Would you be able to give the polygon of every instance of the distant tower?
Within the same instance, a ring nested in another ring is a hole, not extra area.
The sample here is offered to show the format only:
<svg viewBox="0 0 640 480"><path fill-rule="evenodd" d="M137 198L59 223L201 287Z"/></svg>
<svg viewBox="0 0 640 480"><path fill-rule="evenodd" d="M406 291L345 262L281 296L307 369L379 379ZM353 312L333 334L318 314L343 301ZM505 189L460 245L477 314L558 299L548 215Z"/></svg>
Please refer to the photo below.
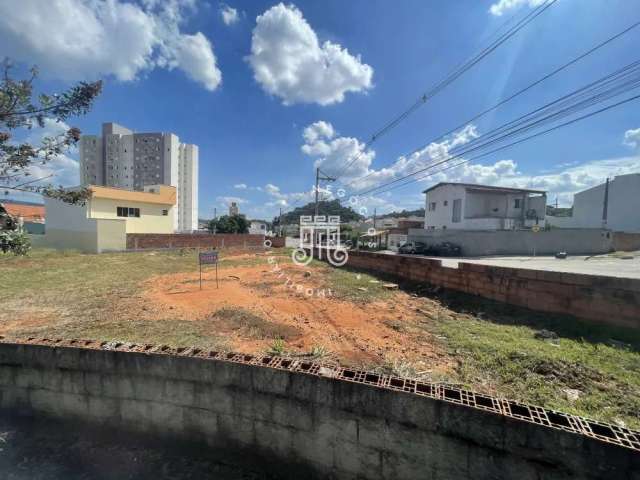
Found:
<svg viewBox="0 0 640 480"><path fill-rule="evenodd" d="M236 202L231 202L230 206L229 207L229 215L231 216L235 216L239 215L239 210L238 206Z"/></svg>

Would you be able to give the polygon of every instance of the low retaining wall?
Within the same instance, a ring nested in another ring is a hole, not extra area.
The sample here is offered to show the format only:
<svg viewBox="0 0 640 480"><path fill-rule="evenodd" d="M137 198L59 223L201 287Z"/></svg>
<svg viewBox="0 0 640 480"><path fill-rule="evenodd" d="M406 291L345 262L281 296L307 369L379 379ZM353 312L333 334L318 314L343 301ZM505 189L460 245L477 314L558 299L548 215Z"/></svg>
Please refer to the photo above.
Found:
<svg viewBox="0 0 640 480"><path fill-rule="evenodd" d="M640 233L614 232L614 237L613 246L616 251L626 251L628 252L633 251L640 250Z"/></svg>
<svg viewBox="0 0 640 480"><path fill-rule="evenodd" d="M440 260L411 256L359 251L349 251L347 266L387 274L405 280L427 283L539 311L567 314L604 324L640 329L640 279L633 279L492 266L459 262L458 268L443 267ZM324 259L326 251L319 255L317 248L314 257Z"/></svg>
<svg viewBox="0 0 640 480"><path fill-rule="evenodd" d="M127 234L126 238L127 250L161 249L182 248L217 248L240 247L244 248L263 247L265 235L251 234L142 234Z"/></svg>
<svg viewBox="0 0 640 480"><path fill-rule="evenodd" d="M456 388L296 360L142 345L32 339L21 343L0 343L0 406L5 412L44 415L207 443L213 455L229 455L265 465L281 478L394 479L428 478L447 479L633 478L640 469L640 433L507 400L497 399Z"/></svg>
<svg viewBox="0 0 640 480"><path fill-rule="evenodd" d="M529 230L494 230L490 231L449 229L441 230L409 229L408 241L419 241L431 244L447 241L460 246L464 256L511 255L551 255L562 251L573 255L584 254L597 254L610 252L613 248L612 232L598 229L554 229L547 231L543 230L536 232Z"/></svg>

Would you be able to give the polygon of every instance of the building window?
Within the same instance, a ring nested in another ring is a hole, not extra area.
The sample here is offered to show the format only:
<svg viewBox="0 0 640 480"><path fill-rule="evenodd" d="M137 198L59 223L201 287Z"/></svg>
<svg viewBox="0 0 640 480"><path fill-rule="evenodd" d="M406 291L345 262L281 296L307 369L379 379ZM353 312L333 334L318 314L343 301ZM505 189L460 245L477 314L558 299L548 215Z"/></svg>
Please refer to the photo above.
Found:
<svg viewBox="0 0 640 480"><path fill-rule="evenodd" d="M140 209L138 208L126 207L117 207L117 216L120 217L140 217Z"/></svg>
<svg viewBox="0 0 640 480"><path fill-rule="evenodd" d="M436 202L432 202L428 204L430 205L429 206L428 210L431 211L435 211L436 209Z"/></svg>
<svg viewBox="0 0 640 480"><path fill-rule="evenodd" d="M443 203L444 206L448 206L448 202L446 199Z"/></svg>
<svg viewBox="0 0 640 480"><path fill-rule="evenodd" d="M168 211L167 209L163 209L162 211L162 215L164 216L168 216Z"/></svg>
<svg viewBox="0 0 640 480"><path fill-rule="evenodd" d="M514 199L514 208L516 209L520 209L521 207L521 199Z"/></svg>

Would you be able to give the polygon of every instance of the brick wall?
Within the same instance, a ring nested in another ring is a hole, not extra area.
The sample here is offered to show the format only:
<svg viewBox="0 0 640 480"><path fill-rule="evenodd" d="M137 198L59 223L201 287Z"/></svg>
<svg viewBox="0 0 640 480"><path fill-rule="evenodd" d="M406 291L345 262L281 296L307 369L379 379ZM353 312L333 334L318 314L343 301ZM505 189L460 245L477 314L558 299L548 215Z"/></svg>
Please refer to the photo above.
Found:
<svg viewBox="0 0 640 480"><path fill-rule="evenodd" d="M613 237L613 248L617 251L625 251L629 252L631 251L640 250L640 233L614 232Z"/></svg>
<svg viewBox="0 0 640 480"><path fill-rule="evenodd" d="M640 434L619 426L605 424L504 399L499 399L444 385L313 363L305 360L222 353L163 346L68 340L25 339L22 343L0 342L0 414L13 415L20 413L69 419L113 429L139 431L178 441L200 442L211 457L241 459L243 463L262 463L260 468L280 478L301 479L332 478L337 480L490 479L593 479L636 478L640 468Z"/></svg>
<svg viewBox="0 0 640 480"><path fill-rule="evenodd" d="M127 234L127 249L132 250L175 248L216 248L239 247L243 248L262 247L264 243L264 235L248 234L141 234Z"/></svg>
<svg viewBox="0 0 640 480"><path fill-rule="evenodd" d="M572 315L599 323L640 329L640 279L631 279L525 269L490 266L460 262L458 269L443 267L440 260L423 258L407 255L394 255L370 252L350 251L347 266L392 275L401 279L427 283L535 310Z"/></svg>
<svg viewBox="0 0 640 480"><path fill-rule="evenodd" d="M271 247L274 248L281 248L285 247L285 237L269 237L267 238L271 243Z"/></svg>

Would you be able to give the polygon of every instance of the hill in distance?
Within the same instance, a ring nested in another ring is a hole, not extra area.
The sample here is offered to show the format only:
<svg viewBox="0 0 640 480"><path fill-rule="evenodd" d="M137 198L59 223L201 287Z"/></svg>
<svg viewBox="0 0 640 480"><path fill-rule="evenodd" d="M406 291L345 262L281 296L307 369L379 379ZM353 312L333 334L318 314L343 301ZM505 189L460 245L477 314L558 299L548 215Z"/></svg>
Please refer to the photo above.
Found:
<svg viewBox="0 0 640 480"><path fill-rule="evenodd" d="M319 204L318 214L321 215L332 216L336 215L340 216L340 221L344 223L352 221L359 221L365 218L349 207L346 207L341 204L340 200L336 199L331 201L320 201ZM312 202L300 207L296 208L292 211L282 215L282 224L298 224L300 216L313 216L315 212L315 204ZM274 224L278 224L278 218L277 215L274 219Z"/></svg>

